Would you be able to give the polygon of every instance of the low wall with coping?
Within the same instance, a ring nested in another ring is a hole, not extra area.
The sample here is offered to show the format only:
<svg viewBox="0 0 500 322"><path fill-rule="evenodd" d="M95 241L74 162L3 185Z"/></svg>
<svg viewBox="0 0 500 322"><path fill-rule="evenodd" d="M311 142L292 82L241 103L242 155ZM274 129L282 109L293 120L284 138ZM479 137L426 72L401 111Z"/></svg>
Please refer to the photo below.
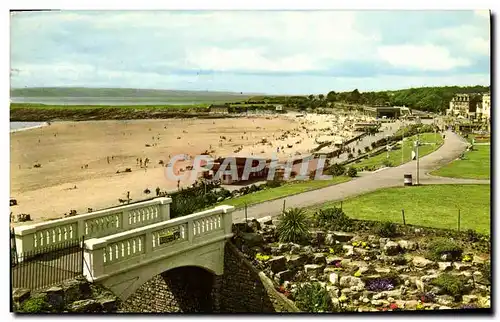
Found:
<svg viewBox="0 0 500 322"><path fill-rule="evenodd" d="M148 201L121 206L66 218L24 226L19 226L14 228L16 243L16 249L21 261L24 253L32 252L41 252L48 247L52 246L56 247L65 243L78 240L82 237L89 238L97 238L160 222L166 221L170 219L170 208L171 198L163 197Z"/></svg>

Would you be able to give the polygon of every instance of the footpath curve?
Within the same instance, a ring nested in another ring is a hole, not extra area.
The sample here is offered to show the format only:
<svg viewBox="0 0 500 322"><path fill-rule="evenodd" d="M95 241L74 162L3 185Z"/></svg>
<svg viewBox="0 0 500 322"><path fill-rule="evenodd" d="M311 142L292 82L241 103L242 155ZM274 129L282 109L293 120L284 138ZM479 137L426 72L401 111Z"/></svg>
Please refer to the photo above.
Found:
<svg viewBox="0 0 500 322"><path fill-rule="evenodd" d="M286 200L286 208L297 207L307 207L312 206L330 201L339 201L351 197L367 193L383 188L402 186L404 174L412 174L414 181L416 177L416 161L411 161L397 167L387 168L383 170L361 176L347 182L323 188L273 200L253 205L247 208L247 217L258 218L279 215L283 207L283 201ZM466 150L467 144L461 137L450 131L446 131L444 143L439 149L423 157L419 160L420 176L420 184L490 184L490 180L463 179L432 176L429 173L442 166L456 159ZM239 222L245 219L244 209L238 209L233 214L233 222Z"/></svg>

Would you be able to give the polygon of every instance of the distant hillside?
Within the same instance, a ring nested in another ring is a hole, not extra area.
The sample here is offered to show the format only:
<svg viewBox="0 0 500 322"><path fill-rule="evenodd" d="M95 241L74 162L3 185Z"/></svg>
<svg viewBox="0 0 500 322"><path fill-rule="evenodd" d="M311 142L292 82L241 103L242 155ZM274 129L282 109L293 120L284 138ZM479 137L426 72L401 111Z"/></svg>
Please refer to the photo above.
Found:
<svg viewBox="0 0 500 322"><path fill-rule="evenodd" d="M138 89L122 88L102 88L56 87L42 87L38 88L29 88L11 89L10 93L11 97L38 98L66 98L70 97L75 98L94 98L99 97L104 98L133 98L136 100L145 99L155 101L159 100L188 101L202 102L207 101L215 102L244 100L252 96L252 94L235 93L231 92L199 91L173 90Z"/></svg>

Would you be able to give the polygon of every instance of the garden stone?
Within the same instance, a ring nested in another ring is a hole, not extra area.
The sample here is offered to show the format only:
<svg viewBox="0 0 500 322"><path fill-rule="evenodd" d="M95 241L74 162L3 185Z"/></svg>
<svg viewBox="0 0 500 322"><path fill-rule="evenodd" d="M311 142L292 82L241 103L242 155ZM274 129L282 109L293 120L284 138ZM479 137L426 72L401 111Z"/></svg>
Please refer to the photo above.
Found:
<svg viewBox="0 0 500 322"><path fill-rule="evenodd" d="M347 250L345 251L347 252L343 255L346 257L350 257L354 256L354 252L353 249L354 247L350 245L343 245L343 249Z"/></svg>
<svg viewBox="0 0 500 322"><path fill-rule="evenodd" d="M266 225L272 225L272 217L270 216L265 216L267 217L263 217L259 219L256 220L261 224Z"/></svg>
<svg viewBox="0 0 500 322"><path fill-rule="evenodd" d="M353 291L349 288L344 288L341 290L341 294L346 296L350 295Z"/></svg>
<svg viewBox="0 0 500 322"><path fill-rule="evenodd" d="M439 305L438 310L446 310L453 309L451 307L447 306L440 306Z"/></svg>
<svg viewBox="0 0 500 322"><path fill-rule="evenodd" d="M261 246L264 242L263 238L260 234L256 233L241 233L241 236L243 240L248 247Z"/></svg>
<svg viewBox="0 0 500 322"><path fill-rule="evenodd" d="M314 254L314 251L312 246L304 246L306 247L302 247L304 248L302 249L304 253L308 254L312 254L310 255Z"/></svg>
<svg viewBox="0 0 500 322"><path fill-rule="evenodd" d="M482 257L475 255L474 255L472 260L472 264L481 265L479 264L484 264L485 262L485 261Z"/></svg>
<svg viewBox="0 0 500 322"><path fill-rule="evenodd" d="M395 271L399 273L403 272L408 271L409 268L406 266L396 266L394 269Z"/></svg>
<svg viewBox="0 0 500 322"><path fill-rule="evenodd" d="M435 286L431 288L430 292L436 295L443 295L444 293L443 289L437 286Z"/></svg>
<svg viewBox="0 0 500 322"><path fill-rule="evenodd" d="M370 253L370 251L362 248L354 248L353 251L358 254L362 256L366 255Z"/></svg>
<svg viewBox="0 0 500 322"><path fill-rule="evenodd" d="M366 297L362 297L362 300L361 301L366 304L369 303L370 303L370 299L369 299Z"/></svg>
<svg viewBox="0 0 500 322"><path fill-rule="evenodd" d="M287 268L291 269L295 269L296 268L301 267L305 264L307 260L307 256L303 255L304 254L300 254L298 255L291 255L287 257L287 262L286 264Z"/></svg>
<svg viewBox="0 0 500 322"><path fill-rule="evenodd" d="M375 306L380 306L385 305L383 304L387 302L380 300L373 300L372 299L371 304Z"/></svg>
<svg viewBox="0 0 500 322"><path fill-rule="evenodd" d="M81 300L73 302L70 307L72 312L83 312L87 313L94 312L98 312L101 308L100 304L96 301L92 299L87 299L85 300Z"/></svg>
<svg viewBox="0 0 500 322"><path fill-rule="evenodd" d="M315 253L313 259L313 264L316 264L325 266L327 262L326 261L326 256L324 254L320 253Z"/></svg>
<svg viewBox="0 0 500 322"><path fill-rule="evenodd" d="M400 289L395 289L393 290L387 291L385 292L387 296L392 298L401 299L402 295L402 290ZM391 300L390 302L392 302Z"/></svg>
<svg viewBox="0 0 500 322"><path fill-rule="evenodd" d="M351 264L352 260L353 259L344 258L343 260L342 258L341 265L344 266L348 266L350 262Z"/></svg>
<svg viewBox="0 0 500 322"><path fill-rule="evenodd" d="M417 308L418 302L417 300L408 300L410 301L406 301L404 302L404 306L406 309L415 310Z"/></svg>
<svg viewBox="0 0 500 322"><path fill-rule="evenodd" d="M334 266L328 266L324 268L323 273L327 275L329 275L329 274L334 272L338 272L338 268Z"/></svg>
<svg viewBox="0 0 500 322"><path fill-rule="evenodd" d="M343 287L360 286L364 287L365 286L363 281L360 278L352 276L342 276L340 279L340 286Z"/></svg>
<svg viewBox="0 0 500 322"><path fill-rule="evenodd" d="M384 247L386 243L390 241L390 238L380 238L379 241L380 248L383 248Z"/></svg>
<svg viewBox="0 0 500 322"><path fill-rule="evenodd" d="M478 296L474 295L463 295L462 298L462 302L465 304L474 303L478 301Z"/></svg>
<svg viewBox="0 0 500 322"><path fill-rule="evenodd" d="M329 233L327 235L326 233L324 244L325 242L325 245L331 246L336 244L336 243L334 235L335 234Z"/></svg>
<svg viewBox="0 0 500 322"><path fill-rule="evenodd" d="M417 249L418 247L417 243L413 241L403 240L399 240L398 243L401 249L407 251L413 251Z"/></svg>
<svg viewBox="0 0 500 322"><path fill-rule="evenodd" d="M299 245L293 244L290 248L290 254L299 254L301 250L301 247Z"/></svg>
<svg viewBox="0 0 500 322"><path fill-rule="evenodd" d="M46 295L47 302L53 307L56 308L60 308L64 306L64 293L63 288L56 286L54 286L45 291Z"/></svg>
<svg viewBox="0 0 500 322"><path fill-rule="evenodd" d="M367 242L371 243L374 244L372 243L377 243L378 241L378 237L374 235L369 235L367 238Z"/></svg>
<svg viewBox="0 0 500 322"><path fill-rule="evenodd" d="M318 231L311 232L311 239L313 243L317 245L320 245L324 244L325 240L325 232L320 230Z"/></svg>
<svg viewBox="0 0 500 322"><path fill-rule="evenodd" d="M278 246L278 250L279 248L280 252L285 252L290 251L291 248L293 244L292 245L287 243L279 243Z"/></svg>
<svg viewBox="0 0 500 322"><path fill-rule="evenodd" d="M379 292L381 293L377 293L372 296L372 300L379 300L387 297L387 294L384 292Z"/></svg>
<svg viewBox="0 0 500 322"><path fill-rule="evenodd" d="M268 261L269 264L272 272L275 273L277 273L285 270L286 268L286 264L287 262L285 257L283 256L276 256L278 257L274 257Z"/></svg>
<svg viewBox="0 0 500 322"><path fill-rule="evenodd" d="M384 246L383 249L385 254L389 256L397 255L400 251L400 247L398 243L392 241L388 241Z"/></svg>
<svg viewBox="0 0 500 322"><path fill-rule="evenodd" d="M29 289L19 288L15 288L13 291L13 301L18 303L22 303L23 302L29 298L31 293Z"/></svg>
<svg viewBox="0 0 500 322"><path fill-rule="evenodd" d="M103 311L108 312L113 312L117 310L117 299L115 298L101 298L103 299L99 299L98 303L99 303L103 310Z"/></svg>
<svg viewBox="0 0 500 322"><path fill-rule="evenodd" d="M439 270L442 271L446 271L444 272L452 270L452 266L451 262L438 262Z"/></svg>
<svg viewBox="0 0 500 322"><path fill-rule="evenodd" d="M341 262L342 260L342 258L341 257L329 256L327 257L326 258L326 264L329 265L334 265L336 261L337 262Z"/></svg>
<svg viewBox="0 0 500 322"><path fill-rule="evenodd" d="M336 241L343 242L348 242L352 240L354 236L354 234L345 232L333 232L333 235Z"/></svg>
<svg viewBox="0 0 500 322"><path fill-rule="evenodd" d="M375 271L380 274L387 274L391 272L391 269L389 268L382 268L378 267L374 269L376 270Z"/></svg>
<svg viewBox="0 0 500 322"><path fill-rule="evenodd" d="M433 280L437 278L438 276L437 274L433 274L431 275L425 275L420 278L423 283L429 283Z"/></svg>
<svg viewBox="0 0 500 322"><path fill-rule="evenodd" d="M363 257L363 259L364 261L368 261L372 259L371 258L370 256L365 256L367 257Z"/></svg>
<svg viewBox="0 0 500 322"><path fill-rule="evenodd" d="M330 283L335 286L339 284L339 275L336 273L330 273L329 278Z"/></svg>
<svg viewBox="0 0 500 322"><path fill-rule="evenodd" d="M451 261L453 259L451 254L447 253L443 254L440 257L441 261Z"/></svg>
<svg viewBox="0 0 500 322"><path fill-rule="evenodd" d="M412 260L412 262L415 267L422 268L429 268L433 266L434 266L434 262L423 257L419 256L415 256Z"/></svg>
<svg viewBox="0 0 500 322"><path fill-rule="evenodd" d="M270 251L272 255L277 255L281 253L279 247L271 247L271 250Z"/></svg>
<svg viewBox="0 0 500 322"><path fill-rule="evenodd" d="M305 273L311 277L318 277L322 269L322 267L321 265L313 264L306 264L308 265L304 265L304 267Z"/></svg>
<svg viewBox="0 0 500 322"><path fill-rule="evenodd" d="M425 290L425 286L421 279L416 279L415 281L415 285L418 291L424 292Z"/></svg>
<svg viewBox="0 0 500 322"><path fill-rule="evenodd" d="M471 264L467 263L454 262L453 265L455 269L459 271L463 271L468 269L471 268Z"/></svg>
<svg viewBox="0 0 500 322"><path fill-rule="evenodd" d="M441 305L448 306L452 305L454 301L454 299L452 296L448 295L440 295L436 297L436 302Z"/></svg>
<svg viewBox="0 0 500 322"><path fill-rule="evenodd" d="M248 224L249 228L254 232L257 232L261 230L261 226L259 222L255 219L252 219Z"/></svg>

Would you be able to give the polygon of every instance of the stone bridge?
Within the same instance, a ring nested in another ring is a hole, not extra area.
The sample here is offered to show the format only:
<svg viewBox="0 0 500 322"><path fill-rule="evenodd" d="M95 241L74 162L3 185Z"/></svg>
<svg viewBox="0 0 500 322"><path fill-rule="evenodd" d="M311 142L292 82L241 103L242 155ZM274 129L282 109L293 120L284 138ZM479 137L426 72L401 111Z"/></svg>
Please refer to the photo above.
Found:
<svg viewBox="0 0 500 322"><path fill-rule="evenodd" d="M59 281L43 281L45 275L34 266L30 266L30 256L22 258L27 254L41 254L50 252L48 258L39 263L46 270L68 271L61 265L69 255L53 255L52 249L65 248L68 244L77 245L84 238L82 265L77 264L69 276L75 276L82 273L88 281L103 285L121 299L119 312L259 312L296 311L286 298L278 292L270 279L253 267L229 240L232 236L232 206L221 206L182 217L170 219L170 198L158 198L153 200L112 208L62 219L15 228L16 246L20 262L18 269L25 265L30 274L18 273L22 278L35 279L44 285ZM76 254L80 259L82 252Z"/></svg>
<svg viewBox="0 0 500 322"><path fill-rule="evenodd" d="M196 267L201 268L214 275L222 275L224 266L224 247L226 240L232 237L232 206L222 206L174 219L170 219L170 198L156 198L156 199L75 216L26 226L15 227L16 249L20 263L32 254L42 254L58 247L63 247L69 243L76 243L84 237L83 264L82 271L87 280L102 284L124 300L144 283L158 275L180 267ZM57 259L48 264L57 266Z"/></svg>

